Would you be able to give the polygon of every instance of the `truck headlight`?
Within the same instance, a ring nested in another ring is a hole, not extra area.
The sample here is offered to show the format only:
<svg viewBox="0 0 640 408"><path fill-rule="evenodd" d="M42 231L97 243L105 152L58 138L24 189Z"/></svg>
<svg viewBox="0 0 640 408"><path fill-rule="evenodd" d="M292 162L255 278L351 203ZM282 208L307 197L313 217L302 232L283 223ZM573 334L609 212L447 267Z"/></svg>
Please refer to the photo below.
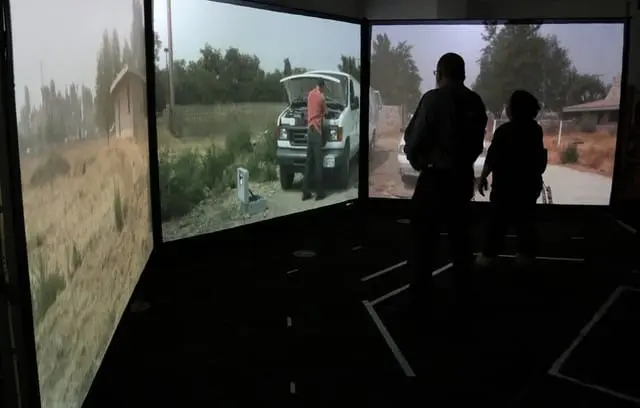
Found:
<svg viewBox="0 0 640 408"><path fill-rule="evenodd" d="M341 141L342 139L342 128L340 127L336 128L332 128L330 129L329 140L332 141Z"/></svg>
<svg viewBox="0 0 640 408"><path fill-rule="evenodd" d="M281 128L279 134L279 139L284 140L288 139L288 133L287 129L283 128Z"/></svg>

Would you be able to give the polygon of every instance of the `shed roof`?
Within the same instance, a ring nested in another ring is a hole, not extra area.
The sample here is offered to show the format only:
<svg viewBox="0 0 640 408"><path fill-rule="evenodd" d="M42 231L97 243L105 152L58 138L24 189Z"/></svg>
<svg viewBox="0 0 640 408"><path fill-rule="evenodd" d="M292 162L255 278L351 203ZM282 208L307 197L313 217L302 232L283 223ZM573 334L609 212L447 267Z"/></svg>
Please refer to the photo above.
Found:
<svg viewBox="0 0 640 408"><path fill-rule="evenodd" d="M563 112L590 112L601 111L618 110L620 105L621 85L621 77L616 75L613 79L612 86L605 98L603 99L584 103L570 106L563 108Z"/></svg>
<svg viewBox="0 0 640 408"><path fill-rule="evenodd" d="M146 78L134 70L130 69L128 65L125 65L122 69L116 76L110 87L110 93L114 92L116 88L125 77L129 75L132 75L139 78L140 79L144 82L146 82Z"/></svg>

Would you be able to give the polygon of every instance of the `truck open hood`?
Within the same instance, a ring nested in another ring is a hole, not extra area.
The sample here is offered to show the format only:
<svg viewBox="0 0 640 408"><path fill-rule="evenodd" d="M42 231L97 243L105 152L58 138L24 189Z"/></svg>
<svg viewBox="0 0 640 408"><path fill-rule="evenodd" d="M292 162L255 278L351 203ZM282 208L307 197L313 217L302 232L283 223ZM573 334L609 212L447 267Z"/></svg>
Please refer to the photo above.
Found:
<svg viewBox="0 0 640 408"><path fill-rule="evenodd" d="M286 77L280 80L284 87L287 93L290 105L295 102L302 101L306 102L307 94L316 86L319 79L325 80L325 95L327 103L331 103L332 100L345 106L347 102L347 91L342 84L340 80L332 76L316 73L306 73L304 74L299 74Z"/></svg>

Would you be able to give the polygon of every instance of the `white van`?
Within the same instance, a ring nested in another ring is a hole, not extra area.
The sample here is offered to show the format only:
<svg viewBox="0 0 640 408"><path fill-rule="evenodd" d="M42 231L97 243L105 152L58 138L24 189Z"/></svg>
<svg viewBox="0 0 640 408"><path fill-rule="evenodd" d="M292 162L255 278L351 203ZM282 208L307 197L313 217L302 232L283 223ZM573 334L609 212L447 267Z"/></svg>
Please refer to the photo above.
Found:
<svg viewBox="0 0 640 408"><path fill-rule="evenodd" d="M281 80L288 97L289 105L279 116L277 120L278 133L277 148L277 157L281 187L285 190L290 189L296 173L303 173L307 155L307 94L316 86L319 79L325 80L325 97L329 113L325 118L325 125L329 127L329 136L324 148L323 168L336 175L340 188L347 188L349 184L351 159L357 156L359 149L360 111L360 84L355 78L346 73L335 71L310 71L303 74L292 75Z"/></svg>
<svg viewBox="0 0 640 408"><path fill-rule="evenodd" d="M372 148L375 146L376 134L377 126L382 108L382 100L380 94L380 92L370 87L369 96L370 94L369 111L369 147Z"/></svg>

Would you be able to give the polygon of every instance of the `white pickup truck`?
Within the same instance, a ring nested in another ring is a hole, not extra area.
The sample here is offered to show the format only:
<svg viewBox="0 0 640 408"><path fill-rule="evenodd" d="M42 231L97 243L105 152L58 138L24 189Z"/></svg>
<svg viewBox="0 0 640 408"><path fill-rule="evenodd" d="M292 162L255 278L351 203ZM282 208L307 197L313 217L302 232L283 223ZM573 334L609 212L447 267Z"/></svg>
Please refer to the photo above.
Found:
<svg viewBox="0 0 640 408"><path fill-rule="evenodd" d="M350 177L350 168L352 159L357 156L359 149L360 117L360 83L350 74L337 71L310 71L303 74L292 75L281 80L288 97L289 105L277 118L278 135L277 146L277 157L281 187L286 191L292 187L295 174L304 172L307 154L307 109L306 102L308 92L317 85L319 78L325 81L325 97L328 109L325 119L328 135L324 150L323 168L337 177L339 187L344 189L348 188Z"/></svg>

